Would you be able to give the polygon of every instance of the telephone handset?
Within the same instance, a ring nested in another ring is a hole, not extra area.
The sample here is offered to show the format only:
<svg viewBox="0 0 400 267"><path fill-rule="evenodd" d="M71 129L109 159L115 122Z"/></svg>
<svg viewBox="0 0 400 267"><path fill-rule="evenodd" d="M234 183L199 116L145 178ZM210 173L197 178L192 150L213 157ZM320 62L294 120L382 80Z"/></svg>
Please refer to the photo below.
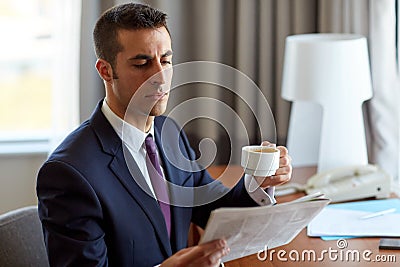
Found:
<svg viewBox="0 0 400 267"><path fill-rule="evenodd" d="M386 173L377 166L368 164L369 165L361 165L349 166L323 172L317 174L308 179L306 185L301 185L295 184L284 186L280 189L286 190L290 188L295 188L296 191L303 191L309 194L320 192L324 194L334 202L339 202L372 197L381 198L386 198L390 196L391 184L391 176ZM280 188L278 186L277 191L279 195Z"/></svg>
<svg viewBox="0 0 400 267"><path fill-rule="evenodd" d="M359 176L364 175L378 171L378 167L374 165L368 164L369 165L364 165L348 166L327 171L322 172L315 175L308 179L307 184L310 187L319 187L327 185L333 182L341 180Z"/></svg>

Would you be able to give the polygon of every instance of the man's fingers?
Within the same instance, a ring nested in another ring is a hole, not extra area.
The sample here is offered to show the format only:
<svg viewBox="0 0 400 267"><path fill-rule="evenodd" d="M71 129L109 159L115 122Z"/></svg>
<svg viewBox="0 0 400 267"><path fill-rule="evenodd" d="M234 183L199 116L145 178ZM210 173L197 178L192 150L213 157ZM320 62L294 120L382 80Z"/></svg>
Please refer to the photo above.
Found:
<svg viewBox="0 0 400 267"><path fill-rule="evenodd" d="M225 240L213 240L215 241L208 242L194 247L190 250L186 250L184 254L181 255L181 263L185 266L190 266L196 264L203 263L207 266L208 265L212 266L214 264L218 264L221 258L229 253L229 249Z"/></svg>
<svg viewBox="0 0 400 267"><path fill-rule="evenodd" d="M292 170L292 166L291 165L288 165L281 167L279 169L278 168L275 175L273 176L274 178L279 175L286 175L291 174Z"/></svg>
<svg viewBox="0 0 400 267"><path fill-rule="evenodd" d="M196 247L187 247L189 248L185 248L180 250L173 255L175 255L180 256L178 255L183 255L190 252L190 250L192 250Z"/></svg>
<svg viewBox="0 0 400 267"><path fill-rule="evenodd" d="M286 156L288 155L288 151L286 147L282 146L279 146L276 148L280 150L280 156L281 158Z"/></svg>
<svg viewBox="0 0 400 267"><path fill-rule="evenodd" d="M229 253L230 249L227 247L226 247L221 250L218 250L210 254L208 258L211 260L209 261L206 260L206 263L217 264L218 267L220 262L221 262L221 258L225 256Z"/></svg>
<svg viewBox="0 0 400 267"><path fill-rule="evenodd" d="M289 155L288 155L284 157L281 157L279 160L279 164L280 168L288 166L292 165L291 164L291 159Z"/></svg>
<svg viewBox="0 0 400 267"><path fill-rule="evenodd" d="M268 141L263 141L261 145L263 146L267 146L273 144Z"/></svg>

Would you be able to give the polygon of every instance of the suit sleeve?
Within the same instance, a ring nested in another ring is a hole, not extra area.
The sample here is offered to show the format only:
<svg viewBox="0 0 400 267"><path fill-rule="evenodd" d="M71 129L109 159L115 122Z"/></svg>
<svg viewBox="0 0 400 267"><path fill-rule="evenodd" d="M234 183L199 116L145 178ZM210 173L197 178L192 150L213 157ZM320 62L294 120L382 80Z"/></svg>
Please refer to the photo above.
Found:
<svg viewBox="0 0 400 267"><path fill-rule="evenodd" d="M101 206L92 188L78 171L66 163L58 161L49 161L39 170L37 185L37 193L39 205L39 216L42 222L45 242L51 266L108 266L107 261L107 250L104 239L104 232L100 224L102 217Z"/></svg>

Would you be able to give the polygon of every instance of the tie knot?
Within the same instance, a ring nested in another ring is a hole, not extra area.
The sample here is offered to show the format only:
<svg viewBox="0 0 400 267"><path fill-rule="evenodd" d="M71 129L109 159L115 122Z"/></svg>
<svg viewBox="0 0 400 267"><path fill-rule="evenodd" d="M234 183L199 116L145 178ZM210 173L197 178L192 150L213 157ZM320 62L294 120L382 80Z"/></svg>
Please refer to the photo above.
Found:
<svg viewBox="0 0 400 267"><path fill-rule="evenodd" d="M150 134L145 138L145 142L146 150L148 153L155 154L156 152L156 145L153 138L151 134Z"/></svg>

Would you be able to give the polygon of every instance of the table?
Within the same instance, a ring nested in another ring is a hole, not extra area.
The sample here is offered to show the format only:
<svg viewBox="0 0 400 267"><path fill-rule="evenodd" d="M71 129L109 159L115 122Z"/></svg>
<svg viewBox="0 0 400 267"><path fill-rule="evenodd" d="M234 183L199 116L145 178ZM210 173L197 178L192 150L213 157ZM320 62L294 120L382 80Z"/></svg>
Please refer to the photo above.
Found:
<svg viewBox="0 0 400 267"><path fill-rule="evenodd" d="M358 238L336 241L324 241L319 238L307 236L306 229L303 229L297 237L293 241L286 245L270 250L266 255L264 252L252 255L225 263L225 267L258 267L305 266L309 267L318 266L330 267L339 266L399 266L400 258L400 250L378 250L379 242L380 238ZM208 169L212 177L220 179L226 185L230 187L234 185L244 172L240 166L213 166ZM303 183L316 172L316 167L303 167L293 169L292 182ZM287 196L277 197L277 202L280 203L289 201L305 195L301 193L296 193Z"/></svg>

